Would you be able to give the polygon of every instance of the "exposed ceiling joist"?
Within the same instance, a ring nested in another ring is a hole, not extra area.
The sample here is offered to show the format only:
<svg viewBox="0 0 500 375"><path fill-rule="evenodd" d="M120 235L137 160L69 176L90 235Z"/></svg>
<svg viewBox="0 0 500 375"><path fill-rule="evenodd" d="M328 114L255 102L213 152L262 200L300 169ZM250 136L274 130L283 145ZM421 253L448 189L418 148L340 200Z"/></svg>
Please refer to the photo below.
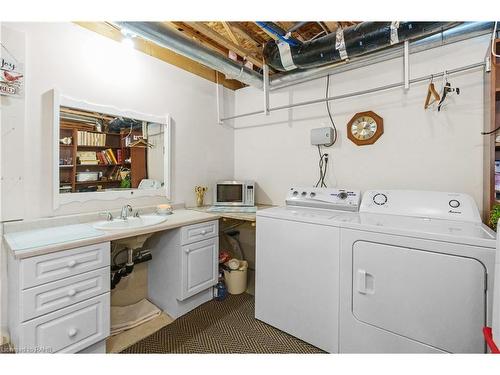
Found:
<svg viewBox="0 0 500 375"><path fill-rule="evenodd" d="M250 42L257 48L261 48L265 41L259 38L254 35L250 35L250 32L243 26L236 22L228 22L228 24L232 27L235 32L245 39Z"/></svg>
<svg viewBox="0 0 500 375"><path fill-rule="evenodd" d="M238 40L234 34L232 30L230 24L229 26L228 22L223 21L221 22L226 32L229 36L232 42L239 46L240 45Z"/></svg>
<svg viewBox="0 0 500 375"><path fill-rule="evenodd" d="M239 46L235 44L218 33L203 23L199 22L186 22L186 24L201 33L207 36L218 43L224 46L230 50L245 58L261 69L263 65L262 61L255 57L254 53Z"/></svg>

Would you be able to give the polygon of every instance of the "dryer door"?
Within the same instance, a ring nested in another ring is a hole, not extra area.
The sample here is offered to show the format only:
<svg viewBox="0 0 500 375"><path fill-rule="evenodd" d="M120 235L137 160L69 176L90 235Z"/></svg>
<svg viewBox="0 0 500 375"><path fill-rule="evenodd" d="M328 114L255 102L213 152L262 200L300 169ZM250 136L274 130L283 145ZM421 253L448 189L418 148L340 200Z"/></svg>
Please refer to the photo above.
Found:
<svg viewBox="0 0 500 375"><path fill-rule="evenodd" d="M482 336L482 328L485 324L486 284L486 272L484 266L478 261L474 259L364 241L357 241L353 247L353 314L358 320L382 329L434 347L449 352L460 353L475 352L484 352L484 340Z"/></svg>

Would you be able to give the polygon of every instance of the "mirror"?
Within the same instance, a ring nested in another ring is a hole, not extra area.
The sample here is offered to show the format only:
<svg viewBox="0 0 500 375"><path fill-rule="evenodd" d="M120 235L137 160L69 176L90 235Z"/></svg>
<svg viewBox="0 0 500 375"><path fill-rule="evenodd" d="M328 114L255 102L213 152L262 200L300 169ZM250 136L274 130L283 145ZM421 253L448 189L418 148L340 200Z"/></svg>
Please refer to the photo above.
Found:
<svg viewBox="0 0 500 375"><path fill-rule="evenodd" d="M162 195L169 197L170 145L170 134L169 117L154 116L132 111L118 109L114 107L92 104L55 94L54 93L54 133L55 179L55 206L74 201L82 201L94 199L114 199L122 197L132 197Z"/></svg>

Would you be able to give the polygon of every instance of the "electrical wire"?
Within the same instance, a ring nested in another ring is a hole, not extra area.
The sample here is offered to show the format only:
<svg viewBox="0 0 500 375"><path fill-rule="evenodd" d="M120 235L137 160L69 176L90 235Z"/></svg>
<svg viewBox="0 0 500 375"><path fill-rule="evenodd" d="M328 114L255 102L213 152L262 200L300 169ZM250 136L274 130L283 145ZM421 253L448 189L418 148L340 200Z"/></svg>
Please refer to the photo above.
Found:
<svg viewBox="0 0 500 375"><path fill-rule="evenodd" d="M333 131L333 140L331 144L327 145L327 147L329 147L336 143L337 137L337 129L332 116L330 108L329 101L325 101L325 102L329 118L331 122L331 124ZM328 73L327 78L327 80L325 98L328 99L330 92L329 88L330 86L330 76Z"/></svg>
<svg viewBox="0 0 500 375"><path fill-rule="evenodd" d="M481 135L490 135L498 131L499 129L500 131L500 126L496 127L495 129L488 132L481 132Z"/></svg>
<svg viewBox="0 0 500 375"><path fill-rule="evenodd" d="M318 145L319 161L318 165L319 169L319 178L314 187L327 187L325 180L327 172L328 162L328 153L322 153L321 149L321 145ZM331 124L332 131L333 135L333 139L331 143L324 146L329 147L336 143L337 137L337 129L333 119L329 103L329 101L325 101L327 111ZM330 89L330 75L327 75L326 89L325 96L326 100L329 96L330 92L329 87Z"/></svg>
<svg viewBox="0 0 500 375"><path fill-rule="evenodd" d="M323 154L321 150L321 145L317 145L320 158L318 163L319 169L319 178L316 184L315 183L315 187L327 187L326 182L325 184L325 179L327 171L328 161L328 154L326 153Z"/></svg>

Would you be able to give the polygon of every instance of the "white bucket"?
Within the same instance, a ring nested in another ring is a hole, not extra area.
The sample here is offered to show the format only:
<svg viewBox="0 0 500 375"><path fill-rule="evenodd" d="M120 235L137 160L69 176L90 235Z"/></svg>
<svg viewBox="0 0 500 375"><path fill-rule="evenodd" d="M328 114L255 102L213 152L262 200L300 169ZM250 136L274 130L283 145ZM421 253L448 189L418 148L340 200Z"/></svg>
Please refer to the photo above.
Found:
<svg viewBox="0 0 500 375"><path fill-rule="evenodd" d="M241 270L234 270L230 271L224 270L224 276L227 289L229 293L234 295L236 294L240 294L246 291L247 287L247 268Z"/></svg>

